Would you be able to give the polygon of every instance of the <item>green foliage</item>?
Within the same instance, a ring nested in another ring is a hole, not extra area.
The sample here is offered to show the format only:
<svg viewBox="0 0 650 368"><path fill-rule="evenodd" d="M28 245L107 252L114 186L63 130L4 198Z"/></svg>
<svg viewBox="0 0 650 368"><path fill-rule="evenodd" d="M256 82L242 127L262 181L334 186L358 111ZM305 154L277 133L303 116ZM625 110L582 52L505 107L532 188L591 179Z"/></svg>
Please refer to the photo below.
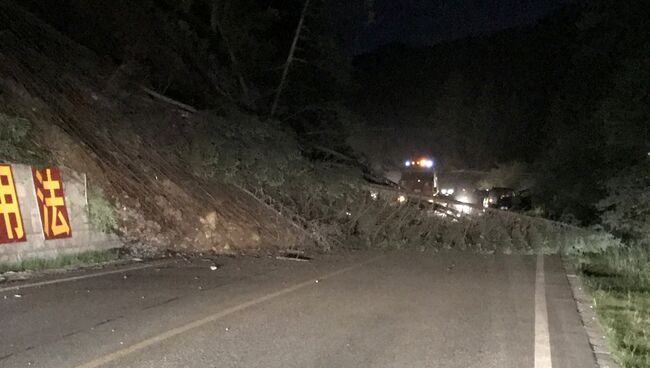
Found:
<svg viewBox="0 0 650 368"><path fill-rule="evenodd" d="M638 368L650 366L650 313L650 253L647 248L639 247L628 247L626 248L611 248L606 251L587 254L579 258L580 269L588 287L593 295L596 314L605 329L609 343L618 362L625 368Z"/></svg>
<svg viewBox="0 0 650 368"><path fill-rule="evenodd" d="M98 230L107 233L114 231L117 227L117 216L115 208L105 197L102 192L93 190L91 190L88 195L89 219L90 223Z"/></svg>
<svg viewBox="0 0 650 368"><path fill-rule="evenodd" d="M602 221L605 226L628 242L650 248L650 162L646 160L640 164L624 170L619 174L606 182L607 197L600 201L598 205L603 212L601 216Z"/></svg>
<svg viewBox="0 0 650 368"><path fill-rule="evenodd" d="M598 284L600 288L610 288L614 289L624 285L627 289L636 288L645 289L650 291L650 253L646 248L639 246L629 246L627 247L613 247L600 251L586 253L578 257L577 261L585 274L595 276L616 276L616 280L603 280ZM622 284L619 283L623 280Z"/></svg>
<svg viewBox="0 0 650 368"><path fill-rule="evenodd" d="M616 241L606 234L558 224L542 219L495 211L456 219L438 217L430 206L411 203L401 205L389 199L372 200L363 186L361 171L353 166L325 161L308 160L303 154L292 129L283 129L279 122L270 120L262 121L249 115L232 112L226 117L212 117L196 128L191 146L185 154L189 156L198 175L221 179L247 189L298 223L308 231L337 244L359 243L377 247L421 247L437 249L454 249L475 251L483 253L518 253L551 252L580 253L618 245Z"/></svg>
<svg viewBox="0 0 650 368"><path fill-rule="evenodd" d="M598 252L611 247L620 247L620 243L608 233L594 229L584 229L561 224L542 219L497 211L492 211L459 218L441 216L441 212L434 211L432 206L426 203L412 203L400 204L395 201L375 200L365 196L357 199L350 208L348 216L341 220L349 230L340 242L356 239L369 246L402 247L467 250L483 253L517 253L521 254L546 253L581 254L588 252Z"/></svg>
<svg viewBox="0 0 650 368"><path fill-rule="evenodd" d="M113 249L104 251L89 251L76 254L66 255L61 255L51 259L41 259L37 258L24 260L17 264L0 264L0 273L10 271L18 272L19 271L38 271L52 269L69 268L73 268L102 263L113 261L119 259L119 250Z"/></svg>
<svg viewBox="0 0 650 368"><path fill-rule="evenodd" d="M308 163L303 159L294 133L276 121L264 121L252 116L236 112L232 112L229 116L225 117L214 116L202 125L195 128L191 151L191 161L198 174L202 176L214 177L248 187L279 187L302 176L310 168Z"/></svg>
<svg viewBox="0 0 650 368"><path fill-rule="evenodd" d="M639 0L618 3L602 0L587 2L578 21L576 38L579 46L572 56L573 65L565 75L564 82L554 98L548 121L550 129L548 150L540 160L539 180L544 194L549 200L549 210L558 218L564 214L571 214L584 223L595 222L598 218L595 204L607 195L604 183L627 167L637 164L648 152L648 123L650 116L648 101L648 82L650 78L648 40L649 31L646 12L638 10L648 8Z"/></svg>
<svg viewBox="0 0 650 368"><path fill-rule="evenodd" d="M31 124L29 120L0 113L0 158L9 161L23 162L30 161L31 156L27 148L29 144L28 138L28 134L31 128Z"/></svg>
<svg viewBox="0 0 650 368"><path fill-rule="evenodd" d="M648 334L650 327L650 300L648 290L640 292L616 292L600 290L593 286L597 291L593 291L594 303L597 317L606 330L606 336L615 358L623 368L645 368L650 366L650 338Z"/></svg>
<svg viewBox="0 0 650 368"><path fill-rule="evenodd" d="M31 124L29 120L17 117L13 117L0 113L0 144L1 142L0 150L3 154L12 153L17 154L16 150L14 146L22 142L26 138L27 134L31 128Z"/></svg>
<svg viewBox="0 0 650 368"><path fill-rule="evenodd" d="M200 125L196 126L190 147L180 154L186 156L198 175L222 180L245 188L270 204L281 206L278 210L291 218L291 213L299 217L300 225L306 227L316 226L323 237L336 236L342 232L339 219L345 216L346 209L353 200L360 195L361 171L354 166L335 164L325 161L312 161L304 156L294 131L276 120L261 120L253 116L232 111L225 117L212 117Z"/></svg>

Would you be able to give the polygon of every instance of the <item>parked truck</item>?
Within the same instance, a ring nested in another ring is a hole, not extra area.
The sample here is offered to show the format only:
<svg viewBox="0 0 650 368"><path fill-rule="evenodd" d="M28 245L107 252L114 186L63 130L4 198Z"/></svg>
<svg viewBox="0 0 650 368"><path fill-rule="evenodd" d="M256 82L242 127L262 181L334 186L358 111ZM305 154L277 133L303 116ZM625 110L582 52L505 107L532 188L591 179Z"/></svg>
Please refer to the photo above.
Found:
<svg viewBox="0 0 650 368"><path fill-rule="evenodd" d="M406 191L423 195L434 196L438 194L438 180L433 159L427 157L423 157L418 159L410 159L405 161L401 171L401 178L399 182L400 188Z"/></svg>

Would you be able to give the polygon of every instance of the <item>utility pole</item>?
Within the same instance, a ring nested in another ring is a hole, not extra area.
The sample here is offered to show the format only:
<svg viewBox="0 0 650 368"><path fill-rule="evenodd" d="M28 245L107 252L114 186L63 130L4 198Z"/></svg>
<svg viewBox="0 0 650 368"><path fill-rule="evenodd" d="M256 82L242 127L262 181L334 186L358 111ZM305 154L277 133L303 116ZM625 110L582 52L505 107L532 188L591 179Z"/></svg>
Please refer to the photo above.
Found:
<svg viewBox="0 0 650 368"><path fill-rule="evenodd" d="M296 47L298 41L303 27L304 21L309 4L310 0L305 0L305 1L300 17L294 36L290 50L286 61L284 67L281 79L272 106L270 113L270 117L274 116L278 106L279 100L285 85L288 74L289 68L291 64L294 59L294 55Z"/></svg>

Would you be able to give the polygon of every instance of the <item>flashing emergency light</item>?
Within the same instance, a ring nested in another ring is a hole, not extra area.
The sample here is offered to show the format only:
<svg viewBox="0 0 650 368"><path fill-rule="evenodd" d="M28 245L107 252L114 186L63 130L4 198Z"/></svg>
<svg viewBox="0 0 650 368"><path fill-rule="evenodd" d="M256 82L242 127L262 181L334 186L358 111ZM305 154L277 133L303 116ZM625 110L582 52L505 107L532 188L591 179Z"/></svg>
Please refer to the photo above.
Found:
<svg viewBox="0 0 650 368"><path fill-rule="evenodd" d="M412 161L408 160L404 162L404 166L406 167L417 166L423 168L432 168L434 165L434 161L430 159L423 159L416 161Z"/></svg>

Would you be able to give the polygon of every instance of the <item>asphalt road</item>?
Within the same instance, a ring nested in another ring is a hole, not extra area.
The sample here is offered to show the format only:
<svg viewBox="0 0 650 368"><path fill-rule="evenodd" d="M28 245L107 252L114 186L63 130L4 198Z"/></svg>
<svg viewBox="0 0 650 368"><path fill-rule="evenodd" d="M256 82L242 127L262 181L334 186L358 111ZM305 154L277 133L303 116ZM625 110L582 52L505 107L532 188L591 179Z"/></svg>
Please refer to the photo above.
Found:
<svg viewBox="0 0 650 368"><path fill-rule="evenodd" d="M592 368L595 362L559 257L543 257L543 273L536 256L485 256L454 253L436 254L403 251L386 253L366 252L319 256L310 262L283 261L270 257L180 261L133 270L109 269L110 274L85 278L97 270L60 276L80 279L10 290L15 284L0 284L0 367L267 367L369 367ZM209 269L213 263L219 266L217 270Z"/></svg>

